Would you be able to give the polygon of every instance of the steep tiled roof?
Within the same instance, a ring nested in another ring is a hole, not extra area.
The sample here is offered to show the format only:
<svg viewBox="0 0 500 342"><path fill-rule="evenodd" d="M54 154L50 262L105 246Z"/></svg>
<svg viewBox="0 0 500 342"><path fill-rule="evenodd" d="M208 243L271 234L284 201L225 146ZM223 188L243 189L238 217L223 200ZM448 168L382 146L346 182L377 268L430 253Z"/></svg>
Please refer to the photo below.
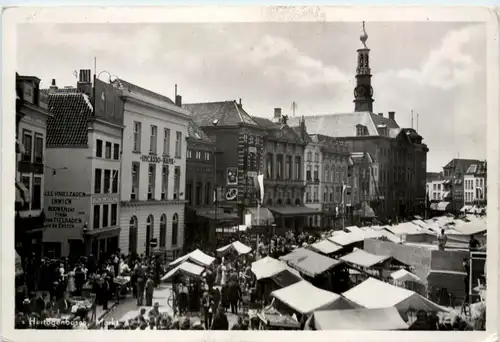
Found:
<svg viewBox="0 0 500 342"><path fill-rule="evenodd" d="M57 93L49 95L48 107L50 111L54 116L48 119L47 128L47 138L46 147L86 146L88 141L88 128L87 124L88 118L92 115L93 111L90 101L87 95L80 93Z"/></svg>
<svg viewBox="0 0 500 342"><path fill-rule="evenodd" d="M456 158L454 159L453 159L445 166L442 168L448 168L455 169L457 168L467 170L468 167L472 164L478 164L482 162L480 160L470 159L460 159Z"/></svg>
<svg viewBox="0 0 500 342"><path fill-rule="evenodd" d="M268 129L276 128L279 126L270 120L266 118L254 116L252 116L252 119L261 127Z"/></svg>
<svg viewBox="0 0 500 342"><path fill-rule="evenodd" d="M395 121L369 112L353 112L351 113L332 114L322 115L304 116L307 130L310 134L320 134L335 137L347 137L356 136L356 126L360 124L367 127L368 133L371 136L378 136L380 135L377 129L377 125L385 124L391 132L392 129L399 129L399 127ZM289 118L289 125L294 126L299 124L300 117Z"/></svg>
<svg viewBox="0 0 500 342"><path fill-rule="evenodd" d="M255 126L259 126L257 124L248 113L234 101L199 103L185 104L184 103L183 108L187 109L191 114L195 122L200 126L212 126L214 120L219 119L218 126L231 126L243 123Z"/></svg>
<svg viewBox="0 0 500 342"><path fill-rule="evenodd" d="M158 100L167 102L171 104L175 104L171 99L165 96L146 89L122 79L119 79L118 83L122 89L123 90L127 90L133 93L138 93Z"/></svg>
<svg viewBox="0 0 500 342"><path fill-rule="evenodd" d="M189 119L188 134L188 138L204 142L210 143L212 142L211 140L205 132L191 119L190 121Z"/></svg>
<svg viewBox="0 0 500 342"><path fill-rule="evenodd" d="M77 88L73 87L66 87L62 88L57 88L56 93L77 93ZM48 94L50 93L50 89L40 89L40 91L46 94Z"/></svg>

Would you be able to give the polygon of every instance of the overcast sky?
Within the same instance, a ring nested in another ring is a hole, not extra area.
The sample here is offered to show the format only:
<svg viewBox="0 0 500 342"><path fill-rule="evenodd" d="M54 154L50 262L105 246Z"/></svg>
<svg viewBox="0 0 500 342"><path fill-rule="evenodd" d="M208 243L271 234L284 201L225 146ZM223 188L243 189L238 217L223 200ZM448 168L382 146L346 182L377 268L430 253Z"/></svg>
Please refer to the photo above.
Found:
<svg viewBox="0 0 500 342"><path fill-rule="evenodd" d="M360 23L326 23L204 24L159 24L155 25L123 24L67 24L63 25L23 24L18 26L18 72L23 75L32 75L41 78L43 87L48 87L53 77L59 86L76 85L74 70L94 68L93 56L97 57L97 72L105 70L126 80L172 98L176 82L184 103L242 99L243 106L251 115L271 117L275 107L282 107L284 112L290 114L293 100L298 104L297 115L308 115L353 112L353 89L360 30ZM439 171L452 158L486 158L486 43L484 26L458 23L367 23L368 46L371 50L371 64L375 102L374 113L394 111L401 127L411 127L410 112L414 111L414 125L419 131L429 149L427 171ZM107 80L107 76L103 74L100 79Z"/></svg>

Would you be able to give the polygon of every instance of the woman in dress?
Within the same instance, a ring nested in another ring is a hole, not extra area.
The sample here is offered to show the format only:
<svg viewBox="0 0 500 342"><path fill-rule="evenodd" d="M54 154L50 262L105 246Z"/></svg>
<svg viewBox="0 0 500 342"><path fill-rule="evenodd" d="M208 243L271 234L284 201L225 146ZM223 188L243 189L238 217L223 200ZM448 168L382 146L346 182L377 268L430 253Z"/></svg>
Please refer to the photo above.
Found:
<svg viewBox="0 0 500 342"><path fill-rule="evenodd" d="M72 294L76 291L75 280L75 271L70 271L67 275L67 289L66 289L68 294Z"/></svg>

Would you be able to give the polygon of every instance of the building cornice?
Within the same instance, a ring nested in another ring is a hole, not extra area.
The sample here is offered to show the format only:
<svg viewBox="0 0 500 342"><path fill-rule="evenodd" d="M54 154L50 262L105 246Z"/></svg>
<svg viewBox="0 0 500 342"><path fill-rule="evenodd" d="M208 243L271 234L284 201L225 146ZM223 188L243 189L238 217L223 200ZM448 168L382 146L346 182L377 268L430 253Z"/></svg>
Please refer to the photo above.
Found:
<svg viewBox="0 0 500 342"><path fill-rule="evenodd" d="M126 126L110 122L101 118L93 116L91 116L87 119L91 122L94 122L99 123L106 126L123 130Z"/></svg>
<svg viewBox="0 0 500 342"><path fill-rule="evenodd" d="M51 117L53 117L53 114L49 111L43 108L32 104L28 102L24 101L21 108L21 112L23 109L23 107L30 110L34 111L38 114L45 116L48 118ZM24 114L28 114L30 113L26 113Z"/></svg>
<svg viewBox="0 0 500 342"><path fill-rule="evenodd" d="M126 207L139 207L155 205L181 205L186 204L189 202L186 200L133 200L131 201L122 201L120 202L121 206Z"/></svg>
<svg viewBox="0 0 500 342"><path fill-rule="evenodd" d="M152 109L171 115L187 120L192 119L188 111L182 108L165 102L161 102L157 100L152 99L129 92L124 92L121 97L125 102L129 102L133 103Z"/></svg>

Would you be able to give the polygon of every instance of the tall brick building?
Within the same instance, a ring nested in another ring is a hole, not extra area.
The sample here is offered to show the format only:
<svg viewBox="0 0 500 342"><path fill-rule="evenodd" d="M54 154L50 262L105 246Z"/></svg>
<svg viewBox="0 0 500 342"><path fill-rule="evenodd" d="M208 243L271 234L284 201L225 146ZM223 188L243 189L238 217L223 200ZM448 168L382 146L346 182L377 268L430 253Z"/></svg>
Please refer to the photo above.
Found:
<svg viewBox="0 0 500 342"><path fill-rule="evenodd" d="M322 115L308 115L305 118L308 134L320 134L333 137L347 145L350 152L365 152L370 154L373 159L371 178L374 184L375 198L370 204L378 217L384 219L408 216L412 214L423 214L425 210L426 176L427 152L429 151L421 136L412 128L401 128L396 121L395 112L388 112L387 117L382 113L373 113L374 92L371 82L372 78L369 57L369 50L366 44L368 37L363 26L363 33L360 38L363 48L357 50L358 55L356 73L356 83L354 91L354 112ZM290 125L298 125L299 117L290 118Z"/></svg>

